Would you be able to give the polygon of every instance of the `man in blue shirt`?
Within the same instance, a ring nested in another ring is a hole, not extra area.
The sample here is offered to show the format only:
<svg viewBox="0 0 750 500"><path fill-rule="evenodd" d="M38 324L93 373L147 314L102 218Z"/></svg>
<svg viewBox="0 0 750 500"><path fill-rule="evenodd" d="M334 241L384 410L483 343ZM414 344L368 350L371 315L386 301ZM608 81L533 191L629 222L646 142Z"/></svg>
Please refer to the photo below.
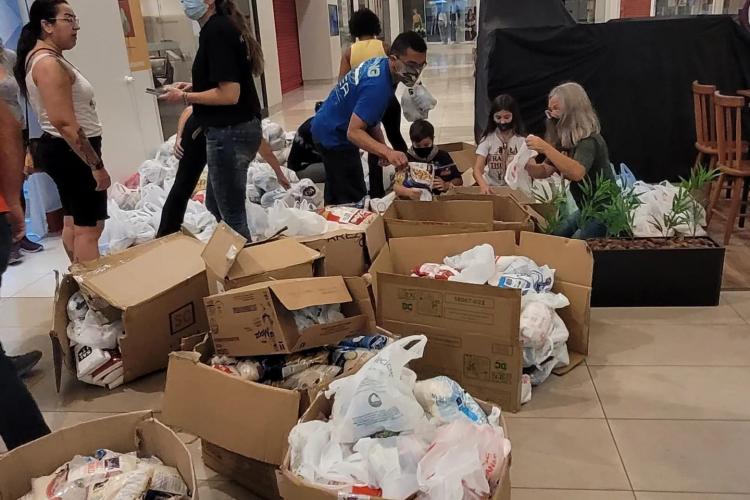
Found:
<svg viewBox="0 0 750 500"><path fill-rule="evenodd" d="M396 38L391 46L388 57L381 57L368 60L350 71L334 88L312 121L312 136L321 154L326 172L325 198L326 204L344 204L360 202L367 193L359 151L361 149L378 156L398 169L405 168L408 164L406 154L387 147L380 123L399 82L411 87L416 83L426 63L427 46L423 38L413 31L407 31Z"/></svg>

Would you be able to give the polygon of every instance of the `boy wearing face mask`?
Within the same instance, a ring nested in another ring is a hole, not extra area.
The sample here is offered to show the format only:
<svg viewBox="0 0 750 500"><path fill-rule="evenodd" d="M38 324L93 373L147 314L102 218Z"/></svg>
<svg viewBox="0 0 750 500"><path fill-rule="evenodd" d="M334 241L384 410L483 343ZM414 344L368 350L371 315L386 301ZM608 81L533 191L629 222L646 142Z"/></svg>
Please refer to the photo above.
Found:
<svg viewBox="0 0 750 500"><path fill-rule="evenodd" d="M408 158L410 162L425 163L431 165L434 175L432 194L437 195L447 192L451 186L459 186L463 184L461 174L451 156L445 151L439 149L434 143L434 126L426 120L415 120L409 131L412 146L408 151ZM394 191L399 198L419 200L422 194L422 189L410 186L408 169L397 173L394 182Z"/></svg>
<svg viewBox="0 0 750 500"><path fill-rule="evenodd" d="M387 147L380 123L399 82L409 86L414 85L426 63L427 46L423 38L414 32L410 31L401 34L392 42L388 57L370 59L350 71L334 88L312 120L312 136L323 160L326 173L325 198L326 204L355 204L361 202L367 193L360 157L360 149L379 157L387 164L391 164L400 170L408 165L406 154Z"/></svg>
<svg viewBox="0 0 750 500"><path fill-rule="evenodd" d="M524 143L525 129L517 102L510 95L504 94L495 98L492 102L487 125L477 150L477 158L473 170L474 178L482 193L482 194L491 194L491 186L505 186L505 173L508 166Z"/></svg>

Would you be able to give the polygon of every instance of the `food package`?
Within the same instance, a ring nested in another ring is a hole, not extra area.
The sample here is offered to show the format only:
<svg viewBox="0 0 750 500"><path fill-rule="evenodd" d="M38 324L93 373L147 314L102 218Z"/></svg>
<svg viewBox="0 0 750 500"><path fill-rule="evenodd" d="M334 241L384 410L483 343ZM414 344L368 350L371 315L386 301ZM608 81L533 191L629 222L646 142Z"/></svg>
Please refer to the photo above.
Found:
<svg viewBox="0 0 750 500"><path fill-rule="evenodd" d="M84 297L80 292L75 292L70 298L67 305L67 314L70 322L83 321L89 309Z"/></svg>
<svg viewBox="0 0 750 500"><path fill-rule="evenodd" d="M339 303L327 305L312 306L297 310L292 311L297 328L301 331L314 325L331 323L345 319L344 315L340 311L341 307Z"/></svg>
<svg viewBox="0 0 750 500"><path fill-rule="evenodd" d="M311 400L319 392L327 387L342 371L341 367L330 365L314 365L290 376L280 381L274 382L270 385L290 390L311 391Z"/></svg>
<svg viewBox="0 0 750 500"><path fill-rule="evenodd" d="M346 225L361 226L367 226L375 219L376 215L374 212L352 207L340 206L330 206L321 212L321 214L326 220Z"/></svg>
<svg viewBox="0 0 750 500"><path fill-rule="evenodd" d="M403 338L388 345L353 375L333 381L326 393L327 397L335 396L332 412L332 420L334 424L333 435L335 440L341 443L353 443L364 437L368 437L382 431L397 432L413 431L427 424L424 411L414 396L413 389L416 379L416 374L405 366L409 361L420 358L423 354L427 338L422 335Z"/></svg>
<svg viewBox="0 0 750 500"><path fill-rule="evenodd" d="M475 423L482 424L487 424L487 416L471 395L464 390L460 385L450 378L443 376L439 376L434 378L416 382L414 389L414 395L427 414L439 425L445 424L464 417Z"/></svg>
<svg viewBox="0 0 750 500"><path fill-rule="evenodd" d="M495 266L495 272L489 280L489 284L495 286L502 288L512 288L521 289L524 294L530 291L534 291L539 293L551 291L554 283L554 275L555 271L546 265L542 266L538 266L532 259L524 256L501 256L496 259Z"/></svg>
<svg viewBox="0 0 750 500"><path fill-rule="evenodd" d="M414 162L410 162L408 167L405 172L405 178L403 184L404 187L409 188L413 188L424 189L431 193L434 177L433 165L426 163Z"/></svg>
<svg viewBox="0 0 750 500"><path fill-rule="evenodd" d="M78 379L88 375L111 359L111 355L108 351L79 344L74 346L74 352L76 363L77 373Z"/></svg>
<svg viewBox="0 0 750 500"><path fill-rule="evenodd" d="M350 375L356 372L373 357L377 354L377 351L360 348L339 347L332 353L332 362L343 369L342 373L345 375Z"/></svg>
<svg viewBox="0 0 750 500"><path fill-rule="evenodd" d="M416 267L412 270L411 275L413 277L421 277L439 280L447 280L459 274L459 271L443 264L427 263Z"/></svg>

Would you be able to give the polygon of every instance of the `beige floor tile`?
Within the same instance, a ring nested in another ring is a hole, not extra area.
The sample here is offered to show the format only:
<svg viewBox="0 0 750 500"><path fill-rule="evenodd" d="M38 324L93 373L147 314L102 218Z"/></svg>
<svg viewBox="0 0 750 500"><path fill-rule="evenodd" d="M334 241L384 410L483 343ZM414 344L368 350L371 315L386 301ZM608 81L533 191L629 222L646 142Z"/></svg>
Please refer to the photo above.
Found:
<svg viewBox="0 0 750 500"><path fill-rule="evenodd" d="M633 492L627 491L617 491L609 490L605 491L587 490L542 489L534 489L512 488L512 500L634 500Z"/></svg>
<svg viewBox="0 0 750 500"><path fill-rule="evenodd" d="M50 298L54 297L56 285L56 280L54 272L50 271L32 283L20 290L20 291L12 296L16 298Z"/></svg>
<svg viewBox="0 0 750 500"><path fill-rule="evenodd" d="M721 295L731 307L744 319L750 323L750 292L725 292Z"/></svg>
<svg viewBox="0 0 750 500"><path fill-rule="evenodd" d="M674 324L684 324L695 325L699 324L712 325L728 325L741 324L745 322L727 302L723 301L716 307L678 308L674 307L654 308L593 308L591 312L592 322L608 324L630 325L653 324L661 324L667 322Z"/></svg>
<svg viewBox="0 0 750 500"><path fill-rule="evenodd" d="M598 394L608 418L685 419L750 420L750 399L738 395L747 393L750 386L750 367L625 367L599 366L590 368Z"/></svg>
<svg viewBox="0 0 750 500"><path fill-rule="evenodd" d="M677 420L610 420L611 427L634 489L644 491L736 493L750 493L750 476L747 471L750 460L750 422L693 421Z"/></svg>
<svg viewBox="0 0 750 500"><path fill-rule="evenodd" d="M605 420L581 419L569 419L513 418L507 420L512 447L513 461L511 473L512 484L516 487L578 489L604 489L629 490L630 486L608 427Z"/></svg>
<svg viewBox="0 0 750 500"><path fill-rule="evenodd" d="M49 328L39 327L32 328L16 327L0 327L0 339L6 352L12 355L35 349L41 350L45 356L49 355L51 360L51 343L49 337Z"/></svg>
<svg viewBox="0 0 750 500"><path fill-rule="evenodd" d="M165 372L154 374L137 380L126 385L111 391L79 382L72 373L64 372L60 394L56 393L54 378L51 366L46 365L42 367L43 376L32 379L26 383L42 411L115 412L113 413L147 410L160 410L165 380Z"/></svg>
<svg viewBox="0 0 750 500"><path fill-rule="evenodd" d="M661 324L653 324L615 325L596 322L591 325L589 356L587 361L588 365L663 365L702 366L750 366L750 328L746 325L688 325L676 325L664 320Z"/></svg>
<svg viewBox="0 0 750 500"><path fill-rule="evenodd" d="M52 298L7 298L0 302L0 327L15 327L38 328L43 327L48 329L51 327L52 307Z"/></svg>
<svg viewBox="0 0 750 500"><path fill-rule="evenodd" d="M40 278L50 270L41 266L37 266L27 262L24 262L19 265L9 266L2 276L2 283L0 287L0 297L5 298L11 297Z"/></svg>
<svg viewBox="0 0 750 500"><path fill-rule="evenodd" d="M261 500L247 490L233 482L229 481L201 481L199 484L199 496L201 500Z"/></svg>
<svg viewBox="0 0 750 500"><path fill-rule="evenodd" d="M507 418L520 417L525 418L540 417L555 418L559 417L572 418L605 418L586 365L580 365L567 374L560 376L553 375L541 385L533 389L532 400L523 406L518 414L506 413Z"/></svg>
<svg viewBox="0 0 750 500"><path fill-rule="evenodd" d="M645 492L635 492L636 498L638 500L750 500L750 494L741 495L727 494L690 493L667 493Z"/></svg>

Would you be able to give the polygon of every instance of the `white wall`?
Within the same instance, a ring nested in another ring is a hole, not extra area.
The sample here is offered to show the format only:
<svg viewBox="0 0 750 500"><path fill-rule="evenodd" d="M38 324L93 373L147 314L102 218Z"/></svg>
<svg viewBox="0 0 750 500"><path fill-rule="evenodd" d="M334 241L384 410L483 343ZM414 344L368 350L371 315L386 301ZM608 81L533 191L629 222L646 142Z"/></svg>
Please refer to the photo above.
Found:
<svg viewBox="0 0 750 500"><path fill-rule="evenodd" d="M281 105L282 101L278 51L275 24L275 20L272 0L257 0L258 20L261 36L261 44L264 52L265 68L265 78L269 112L272 113Z"/></svg>
<svg viewBox="0 0 750 500"><path fill-rule="evenodd" d="M151 156L161 142L161 133L159 117L154 98L145 93L146 88L153 85L150 70L131 73L117 3L99 0L68 0L81 20L82 29L79 35L78 44L67 56L91 82L96 92L97 110L104 127L104 162L113 180L122 180L134 173L145 159Z"/></svg>
<svg viewBox="0 0 750 500"><path fill-rule="evenodd" d="M404 29L402 25L403 20L402 15L403 5L401 0L390 0L388 5L390 22L389 26L390 30L390 38L389 42L392 42Z"/></svg>
<svg viewBox="0 0 750 500"><path fill-rule="evenodd" d="M341 42L339 36L331 37L329 32L328 9L328 4L337 5L335 1L322 2L318 0L296 0L298 27L302 65L303 81L329 80L335 79L338 75L341 53Z"/></svg>

